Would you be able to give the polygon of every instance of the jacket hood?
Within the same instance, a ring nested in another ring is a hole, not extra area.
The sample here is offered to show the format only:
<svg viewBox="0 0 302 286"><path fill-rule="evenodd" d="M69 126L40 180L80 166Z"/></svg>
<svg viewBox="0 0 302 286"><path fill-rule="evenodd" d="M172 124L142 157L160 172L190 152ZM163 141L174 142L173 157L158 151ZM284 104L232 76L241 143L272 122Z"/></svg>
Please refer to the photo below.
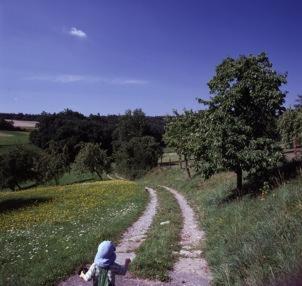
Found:
<svg viewBox="0 0 302 286"><path fill-rule="evenodd" d="M104 241L98 246L98 250L94 260L94 263L99 267L108 267L112 265L115 262L116 258L115 249L116 251L115 245L110 241Z"/></svg>

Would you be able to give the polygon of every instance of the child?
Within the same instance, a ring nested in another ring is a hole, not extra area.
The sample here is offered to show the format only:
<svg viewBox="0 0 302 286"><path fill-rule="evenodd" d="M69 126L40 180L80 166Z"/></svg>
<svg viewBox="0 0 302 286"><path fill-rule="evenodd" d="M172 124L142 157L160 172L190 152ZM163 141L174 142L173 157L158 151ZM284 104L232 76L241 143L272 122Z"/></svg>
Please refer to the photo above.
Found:
<svg viewBox="0 0 302 286"><path fill-rule="evenodd" d="M82 271L79 276L86 281L93 279L93 286L97 286L98 284L99 277L103 272L104 274L103 270L108 271L109 286L115 286L115 275L125 275L128 269L131 260L126 258L124 266L115 263L116 257L115 248L114 244L110 241L104 241L99 245L97 253L95 257L94 262L86 273Z"/></svg>

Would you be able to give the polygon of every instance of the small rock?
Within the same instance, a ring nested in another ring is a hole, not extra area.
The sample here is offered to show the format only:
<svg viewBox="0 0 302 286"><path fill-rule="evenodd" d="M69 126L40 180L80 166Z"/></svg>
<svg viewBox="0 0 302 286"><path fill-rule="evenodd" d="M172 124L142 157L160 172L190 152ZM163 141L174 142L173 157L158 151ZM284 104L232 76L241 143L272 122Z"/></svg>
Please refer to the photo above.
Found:
<svg viewBox="0 0 302 286"><path fill-rule="evenodd" d="M163 225L170 224L170 221L163 221L165 222L161 222L160 225Z"/></svg>

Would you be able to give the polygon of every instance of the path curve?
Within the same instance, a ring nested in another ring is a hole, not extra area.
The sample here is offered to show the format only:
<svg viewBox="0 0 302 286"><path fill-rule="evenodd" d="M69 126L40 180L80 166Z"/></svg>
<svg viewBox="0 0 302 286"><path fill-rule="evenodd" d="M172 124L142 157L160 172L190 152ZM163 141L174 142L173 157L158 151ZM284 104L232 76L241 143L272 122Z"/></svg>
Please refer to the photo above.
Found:
<svg viewBox="0 0 302 286"><path fill-rule="evenodd" d="M173 189L165 186L162 186L173 194L179 203L184 221L181 236L181 249L179 253L180 256L173 269L170 274L171 282L168 284L173 285L200 286L205 286L210 285L212 278L206 260L202 256L202 252L199 250L201 242L205 239L205 234L199 227L193 211L185 199L180 193Z"/></svg>
<svg viewBox="0 0 302 286"><path fill-rule="evenodd" d="M150 188L145 188L145 190L149 192L150 198L148 205L143 214L133 225L129 227L123 235L120 243L117 247L116 254L117 252L117 262L123 265L125 258L135 258L135 251L141 244L145 240L147 231L150 227L157 210L158 202L156 191ZM91 286L93 282L85 282L76 274L67 279L67 280L59 283L58 286ZM129 279L137 281L138 284L130 284L133 285L156 285L155 283L149 284L144 284L143 280L131 279L130 273L123 277L116 276L117 285L126 285L126 281L123 280L129 280Z"/></svg>

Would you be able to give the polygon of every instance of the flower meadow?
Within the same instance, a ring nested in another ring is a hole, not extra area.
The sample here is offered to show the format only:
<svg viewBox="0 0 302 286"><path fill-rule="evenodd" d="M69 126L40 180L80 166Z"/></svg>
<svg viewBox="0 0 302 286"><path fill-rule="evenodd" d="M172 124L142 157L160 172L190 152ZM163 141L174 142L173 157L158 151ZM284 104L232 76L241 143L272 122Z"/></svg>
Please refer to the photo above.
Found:
<svg viewBox="0 0 302 286"><path fill-rule="evenodd" d="M117 181L109 181L77 184L64 186L36 188L19 192L5 192L0 194L0 285L52 285L72 273L76 267L93 259L97 246L101 240L108 239L117 242L124 230L133 223L142 212L147 202L148 197L141 187L132 182L116 180Z"/></svg>

